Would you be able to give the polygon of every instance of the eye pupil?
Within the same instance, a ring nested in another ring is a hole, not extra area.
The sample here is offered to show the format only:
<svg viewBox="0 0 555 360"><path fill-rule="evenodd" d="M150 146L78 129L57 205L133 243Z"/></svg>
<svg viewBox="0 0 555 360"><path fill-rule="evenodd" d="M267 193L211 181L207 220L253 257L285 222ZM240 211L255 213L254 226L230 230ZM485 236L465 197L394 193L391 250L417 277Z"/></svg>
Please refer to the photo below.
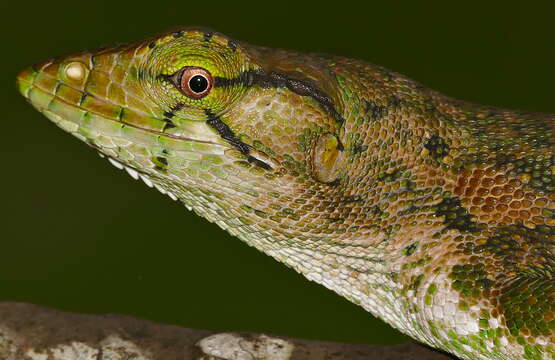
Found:
<svg viewBox="0 0 555 360"><path fill-rule="evenodd" d="M172 78L176 87L180 91L186 96L192 99L200 99L208 95L214 83L214 79L210 72L203 68L187 66L176 72Z"/></svg>
<svg viewBox="0 0 555 360"><path fill-rule="evenodd" d="M208 88L209 84L207 78L201 75L196 75L192 77L191 77L189 81L189 87L191 91L197 94L203 93Z"/></svg>

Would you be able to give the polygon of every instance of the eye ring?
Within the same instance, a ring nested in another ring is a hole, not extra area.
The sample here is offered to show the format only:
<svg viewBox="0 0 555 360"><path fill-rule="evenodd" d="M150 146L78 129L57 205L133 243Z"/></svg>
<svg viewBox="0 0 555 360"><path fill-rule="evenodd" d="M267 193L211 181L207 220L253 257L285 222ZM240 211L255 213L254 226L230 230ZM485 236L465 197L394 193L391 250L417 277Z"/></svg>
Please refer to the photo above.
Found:
<svg viewBox="0 0 555 360"><path fill-rule="evenodd" d="M188 97L194 99L199 99L208 95L212 88L214 82L213 77L210 72L203 68L197 67L184 67L179 72L178 80L176 85L181 92Z"/></svg>

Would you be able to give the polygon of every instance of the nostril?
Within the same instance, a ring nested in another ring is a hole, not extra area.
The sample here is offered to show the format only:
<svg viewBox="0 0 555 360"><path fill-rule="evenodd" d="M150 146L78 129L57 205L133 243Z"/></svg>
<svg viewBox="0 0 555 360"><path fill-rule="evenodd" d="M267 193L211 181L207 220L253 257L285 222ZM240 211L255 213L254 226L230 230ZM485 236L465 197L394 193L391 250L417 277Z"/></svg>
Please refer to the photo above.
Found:
<svg viewBox="0 0 555 360"><path fill-rule="evenodd" d="M71 62L67 64L66 64L64 69L65 75L68 79L75 81L82 81L85 77L88 69L87 68L83 63L79 62Z"/></svg>

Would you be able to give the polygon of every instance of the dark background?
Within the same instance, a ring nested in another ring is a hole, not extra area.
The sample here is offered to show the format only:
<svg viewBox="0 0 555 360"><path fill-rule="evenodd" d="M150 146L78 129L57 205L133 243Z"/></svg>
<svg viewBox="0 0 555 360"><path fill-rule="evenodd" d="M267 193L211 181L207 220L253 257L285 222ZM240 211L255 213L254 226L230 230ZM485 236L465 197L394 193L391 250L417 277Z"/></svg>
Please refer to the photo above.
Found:
<svg viewBox="0 0 555 360"><path fill-rule="evenodd" d="M199 328L258 331L300 337L360 343L389 343L406 341L402 335L354 305L240 242L181 206L116 169L76 139L64 133L31 108L14 89L16 70L42 59L114 43L140 39L176 25L207 25L232 37L260 45L330 53L364 59L393 69L451 96L485 104L536 111L554 112L555 55L554 42L555 5L540 6L551 2L527 1L516 7L503 0L479 3L447 1L365 1L318 2L172 1L50 1L4 1L0 8L0 62L1 160L0 193L3 213L0 222L0 300L14 300L42 304L64 310L92 313L122 313L167 323Z"/></svg>

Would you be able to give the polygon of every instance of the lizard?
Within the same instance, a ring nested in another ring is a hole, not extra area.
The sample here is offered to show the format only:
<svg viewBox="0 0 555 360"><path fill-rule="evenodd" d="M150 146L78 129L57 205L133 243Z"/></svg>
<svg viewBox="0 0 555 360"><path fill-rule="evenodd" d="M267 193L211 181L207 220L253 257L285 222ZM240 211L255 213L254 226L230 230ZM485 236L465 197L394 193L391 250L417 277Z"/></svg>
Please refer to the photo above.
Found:
<svg viewBox="0 0 555 360"><path fill-rule="evenodd" d="M464 359L555 359L555 164L554 115L501 109L452 99L384 67L344 57L254 46L205 28L181 27L137 42L45 60L22 70L17 75L17 88L30 104L58 126L89 145L115 165L247 243L351 301L416 340Z"/></svg>

